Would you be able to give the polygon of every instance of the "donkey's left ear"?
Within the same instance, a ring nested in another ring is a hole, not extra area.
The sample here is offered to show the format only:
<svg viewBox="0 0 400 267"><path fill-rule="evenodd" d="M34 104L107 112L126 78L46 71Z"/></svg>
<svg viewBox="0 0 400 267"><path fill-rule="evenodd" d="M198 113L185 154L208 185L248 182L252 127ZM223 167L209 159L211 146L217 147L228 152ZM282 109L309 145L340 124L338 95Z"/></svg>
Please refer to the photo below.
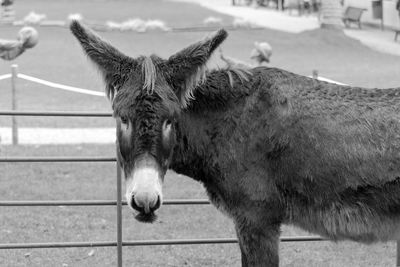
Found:
<svg viewBox="0 0 400 267"><path fill-rule="evenodd" d="M89 29L82 25L77 21L73 21L70 26L70 29L81 45L83 49L90 59L98 68L101 72L106 83L106 94L111 100L116 92L115 86L124 74L131 66L135 62L131 58L125 55L108 43L100 38L99 36Z"/></svg>
<svg viewBox="0 0 400 267"><path fill-rule="evenodd" d="M190 99L193 98L194 90L205 78L206 70L206 64L215 50L226 38L228 34L223 28L205 39L190 46L171 56L166 63L168 80L173 86L180 101L182 106L186 107Z"/></svg>

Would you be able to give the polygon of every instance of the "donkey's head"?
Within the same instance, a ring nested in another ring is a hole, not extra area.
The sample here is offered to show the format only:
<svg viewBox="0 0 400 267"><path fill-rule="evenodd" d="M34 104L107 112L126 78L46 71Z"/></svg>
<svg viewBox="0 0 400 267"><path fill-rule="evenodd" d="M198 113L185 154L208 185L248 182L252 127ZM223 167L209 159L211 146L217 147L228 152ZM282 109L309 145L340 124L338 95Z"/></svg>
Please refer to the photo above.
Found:
<svg viewBox="0 0 400 267"><path fill-rule="evenodd" d="M77 22L72 22L71 27L72 32L79 41L89 58L96 64L103 76L106 86L106 93L112 103L114 113L117 123L117 140L118 156L126 177L126 198L129 206L139 212L138 220L150 221L154 218L154 211L162 204L162 182L172 156L173 149L176 143L176 129L181 110L186 108L193 97L194 88L205 79L205 66L213 51L220 45L227 35L226 31L220 30L209 37L180 51L166 60L160 58L156 56L132 58L123 54Z"/></svg>

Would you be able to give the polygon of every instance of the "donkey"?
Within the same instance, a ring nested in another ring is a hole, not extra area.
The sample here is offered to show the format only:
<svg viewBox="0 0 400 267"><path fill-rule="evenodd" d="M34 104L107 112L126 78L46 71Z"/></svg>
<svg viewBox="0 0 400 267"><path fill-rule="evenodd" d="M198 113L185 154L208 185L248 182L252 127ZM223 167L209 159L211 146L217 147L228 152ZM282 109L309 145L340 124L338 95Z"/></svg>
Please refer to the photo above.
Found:
<svg viewBox="0 0 400 267"><path fill-rule="evenodd" d="M291 224L333 240L348 239L365 243L400 239L400 89L368 89L332 84L297 75L277 68L259 67L247 70L223 69L207 70L206 64L212 54L227 37L226 30L220 30L166 59L155 56L132 58L123 54L78 22L72 22L71 29L91 61L95 63L102 74L117 123L117 140L118 156L126 177L126 197L129 207L138 212L137 220L150 221L155 219L155 212L162 204L162 184L167 168L188 176L203 184L213 204L233 219L241 250L242 266L279 266L278 249L281 223Z"/></svg>

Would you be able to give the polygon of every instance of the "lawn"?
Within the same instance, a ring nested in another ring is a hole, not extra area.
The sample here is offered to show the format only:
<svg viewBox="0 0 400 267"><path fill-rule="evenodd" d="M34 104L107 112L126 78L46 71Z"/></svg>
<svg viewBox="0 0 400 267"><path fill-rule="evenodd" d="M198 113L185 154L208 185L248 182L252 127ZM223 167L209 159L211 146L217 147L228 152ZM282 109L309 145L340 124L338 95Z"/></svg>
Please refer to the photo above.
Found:
<svg viewBox="0 0 400 267"><path fill-rule="evenodd" d="M223 46L224 54L247 61L254 41L267 41L273 46L272 66L282 68L304 75L309 75L316 68L322 76L350 84L368 87L394 87L400 85L400 78L397 74L400 67L400 58L372 51L338 31L317 30L298 34L290 34L266 29L232 31ZM45 163L17 163L13 164L0 164L0 200L89 199L115 199L115 169L113 163ZM114 207L40 207L30 208L2 207L0 219L0 242L31 242L115 240L116 232ZM146 19L163 19L170 27L198 26L208 16L222 17L227 24L233 19L193 5L166 2L159 0L114 1L98 0L76 1L64 0L16 0L17 17L21 18L31 10L47 14L49 19L65 19L69 13L81 13L89 22L101 22L109 19L120 21L134 17ZM104 88L97 72L85 57L67 28L40 27L40 44L13 62L0 62L0 74L9 73L10 63L17 63L21 73L64 84L100 91ZM148 239L234 237L234 230L231 222L212 206L164 206L159 213L159 220L152 225L137 223L127 208L123 210L124 240ZM367 246L349 242L335 244L331 242L309 242L305 243L281 243L281 266L394 266L396 252L394 243ZM199 246L173 246L124 248L124 266L239 266L240 254L237 245L203 245ZM88 256L90 248L59 249L0 250L0 266L96 266L116 266L115 248L96 248L93 256ZM18 80L18 108L26 110L64 110L111 111L108 101L104 98L61 91ZM100 32L99 34L130 56L155 53L166 57L187 45L202 38L207 32L165 33ZM83 146L0 146L0 156L67 156L114 155L114 146L87 145ZM20 126L43 127L114 127L114 121L109 118L19 118ZM206 198L202 186L185 177L169 173L164 186L166 198ZM10 109L10 80L0 81L0 109ZM0 38L14 38L18 27L0 26ZM305 234L295 228L284 226L283 235ZM0 118L0 126L10 125L9 118ZM216 59L213 64L222 64Z"/></svg>

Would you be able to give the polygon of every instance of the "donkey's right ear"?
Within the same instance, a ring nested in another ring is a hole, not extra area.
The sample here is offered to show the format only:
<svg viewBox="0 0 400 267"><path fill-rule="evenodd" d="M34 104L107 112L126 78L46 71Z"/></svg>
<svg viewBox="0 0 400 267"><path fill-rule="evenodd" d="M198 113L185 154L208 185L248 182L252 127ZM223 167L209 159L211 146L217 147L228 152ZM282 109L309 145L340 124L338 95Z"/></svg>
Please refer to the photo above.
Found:
<svg viewBox="0 0 400 267"><path fill-rule="evenodd" d="M83 49L92 62L97 66L103 75L107 86L106 92L109 98L113 98L115 91L109 86L114 87L114 85L124 74L134 63L133 59L125 55L108 43L103 40L91 30L83 26L77 21L72 21L70 28L74 35L80 43Z"/></svg>
<svg viewBox="0 0 400 267"><path fill-rule="evenodd" d="M206 72L206 65L212 54L216 49L226 38L228 34L224 29L220 29L204 39L195 43L173 55L169 58L166 64L168 68L168 72L167 77L174 86L177 95L180 100L183 107L187 106L189 101L194 98L194 89L205 80Z"/></svg>

